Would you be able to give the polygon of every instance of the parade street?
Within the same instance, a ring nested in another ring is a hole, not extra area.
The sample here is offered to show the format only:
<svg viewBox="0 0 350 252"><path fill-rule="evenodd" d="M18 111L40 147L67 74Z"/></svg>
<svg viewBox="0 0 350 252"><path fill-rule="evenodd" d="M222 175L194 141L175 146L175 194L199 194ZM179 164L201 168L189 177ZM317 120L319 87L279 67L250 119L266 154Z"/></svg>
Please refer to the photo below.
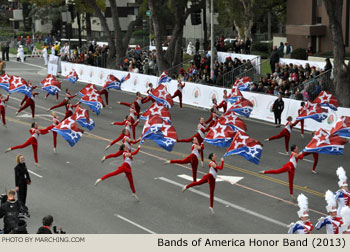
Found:
<svg viewBox="0 0 350 252"><path fill-rule="evenodd" d="M6 148L24 143L30 136L29 131L32 122L31 113L29 108L15 116L24 94L15 93L11 95L6 108L7 128L0 126L0 192L4 193L14 186L14 168L16 164L16 155L20 153L24 155L32 182L28 187L27 203L31 216L28 220L28 233L35 233L41 224L42 217L49 214L54 216L54 224L68 233L137 234L155 233L172 234L185 234L189 233L208 234L234 233L247 234L278 233L285 234L288 230L287 225L299 218L296 213L299 209L296 200L292 201L289 196L288 174L266 175L257 173L262 170L278 169L289 161L289 155L285 154L283 138L272 142L262 142L266 138L278 134L283 128L276 128L273 124L251 119L242 118L247 126L247 133L264 144L260 164L256 165L237 155L225 157L224 168L217 173L225 177L216 183L214 204L215 214L209 212L209 185L205 184L182 192L182 187L192 181L192 173L190 165L163 164L168 159L182 159L191 153L191 143L176 143L172 152L168 152L147 139L138 154L134 156L132 169L135 188L140 201L134 199L124 174L112 177L95 186L96 179L116 169L122 164L122 158L110 159L101 164L101 158L105 155L116 152L119 148L119 143L105 151L105 147L121 133L122 127L110 125L111 122L123 121L128 112L128 107L116 104L117 101L131 102L135 101L135 94L121 91L110 91L109 96L109 106L104 108L98 116L90 110L90 116L95 122L96 128L90 132L86 129L81 140L72 148L62 137L58 136L57 154L53 152L52 132L38 138L39 167L34 166L33 152L31 146L4 154ZM344 154L340 156L320 154L316 175L311 172L313 159L312 154L299 162L296 169L294 183L294 196L304 193L309 199L310 219L315 224L320 217L326 216L324 193L329 189L334 192L339 189L336 169L343 165L349 176L350 146L345 144ZM181 110L177 102L170 110L173 125L179 138L188 138L195 134L200 117L207 119L210 115L209 111L184 105ZM63 100L66 87L75 94L87 84L79 82L72 84L64 80L64 76L59 76L62 86L58 102L51 94L45 101L46 91L36 97L36 121L41 129L51 125L51 116L47 109ZM25 63L16 62L12 57L5 70L8 75L18 75L38 85L48 75L41 58L28 59ZM208 172L208 155L214 151L218 156L218 164L226 149L205 143L204 155L205 159L203 168L199 163L198 172L199 179ZM290 145L295 144L302 150L311 139L311 133L307 132L304 139L300 137L300 130L292 129ZM62 107L55 110L60 119L64 117L65 109ZM141 134L144 120L140 120L137 130L137 139ZM151 103L141 105L141 111L146 110ZM72 100L72 104L78 103L79 95ZM312 233L324 233L324 230L316 230ZM0 93L6 94L1 88Z"/></svg>

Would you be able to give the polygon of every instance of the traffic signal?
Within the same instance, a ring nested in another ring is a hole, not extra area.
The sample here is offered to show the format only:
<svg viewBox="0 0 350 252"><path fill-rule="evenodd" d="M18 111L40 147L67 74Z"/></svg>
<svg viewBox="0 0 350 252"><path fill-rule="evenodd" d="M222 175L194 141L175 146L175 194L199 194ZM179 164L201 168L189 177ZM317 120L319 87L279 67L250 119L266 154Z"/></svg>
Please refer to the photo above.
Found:
<svg viewBox="0 0 350 252"><path fill-rule="evenodd" d="M201 10L197 10L197 11L191 13L191 24L193 25L197 25L201 24Z"/></svg>
<svg viewBox="0 0 350 252"><path fill-rule="evenodd" d="M148 26L148 20L144 20L142 21L143 23L143 29L144 31L148 31L149 27Z"/></svg>

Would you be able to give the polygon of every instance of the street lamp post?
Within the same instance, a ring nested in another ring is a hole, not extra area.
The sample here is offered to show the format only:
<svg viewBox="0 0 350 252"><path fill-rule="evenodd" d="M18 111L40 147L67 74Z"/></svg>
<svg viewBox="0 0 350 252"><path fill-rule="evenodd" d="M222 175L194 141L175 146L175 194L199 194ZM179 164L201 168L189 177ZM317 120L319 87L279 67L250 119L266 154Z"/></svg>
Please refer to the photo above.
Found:
<svg viewBox="0 0 350 252"><path fill-rule="evenodd" d="M210 75L211 79L213 79L214 71L214 66L213 68L214 62L214 58L213 51L214 53L213 47L214 49L214 27L213 14L214 8L213 4L213 0L211 0L211 15L210 13L211 19L211 51L210 68Z"/></svg>

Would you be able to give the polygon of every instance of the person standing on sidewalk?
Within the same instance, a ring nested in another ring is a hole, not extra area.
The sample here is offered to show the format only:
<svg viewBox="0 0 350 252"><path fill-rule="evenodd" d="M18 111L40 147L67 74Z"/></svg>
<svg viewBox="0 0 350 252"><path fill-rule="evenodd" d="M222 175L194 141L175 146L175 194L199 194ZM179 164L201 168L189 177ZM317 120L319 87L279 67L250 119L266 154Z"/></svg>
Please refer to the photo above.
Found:
<svg viewBox="0 0 350 252"><path fill-rule="evenodd" d="M273 105L272 110L274 113L276 127L280 127L281 121L281 115L284 109L284 102L282 98L282 94L280 93L279 92L278 97L275 101Z"/></svg>

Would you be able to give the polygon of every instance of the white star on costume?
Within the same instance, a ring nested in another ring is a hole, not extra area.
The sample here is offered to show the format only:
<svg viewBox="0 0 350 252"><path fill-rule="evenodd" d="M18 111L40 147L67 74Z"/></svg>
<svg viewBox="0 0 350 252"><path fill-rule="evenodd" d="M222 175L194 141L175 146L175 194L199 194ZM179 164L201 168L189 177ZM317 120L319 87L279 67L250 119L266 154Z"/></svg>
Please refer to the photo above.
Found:
<svg viewBox="0 0 350 252"><path fill-rule="evenodd" d="M326 144L330 144L329 138L329 134L326 132L321 130L319 133L320 134L315 135L314 138L317 142L316 146L318 146L324 143Z"/></svg>
<svg viewBox="0 0 350 252"><path fill-rule="evenodd" d="M154 133L158 132L159 128L158 126L151 126L150 129L150 133Z"/></svg>
<svg viewBox="0 0 350 252"><path fill-rule="evenodd" d="M71 129L73 123L74 125L75 121L70 118L68 118L62 122L60 128L61 129Z"/></svg>
<svg viewBox="0 0 350 252"><path fill-rule="evenodd" d="M67 136L68 134L75 143L75 139L79 139L80 135L81 137L80 133L74 132L76 131L70 131L72 132L67 134Z"/></svg>
<svg viewBox="0 0 350 252"><path fill-rule="evenodd" d="M167 138L166 141L162 142L167 146L171 145L175 142L173 141L175 140Z"/></svg>
<svg viewBox="0 0 350 252"><path fill-rule="evenodd" d="M164 136L168 136L168 131L172 126L169 124L163 123L162 127L162 131Z"/></svg>
<svg viewBox="0 0 350 252"><path fill-rule="evenodd" d="M156 103L154 103L150 109L151 114L154 115L161 115L161 111L164 107L165 106L159 105Z"/></svg>
<svg viewBox="0 0 350 252"><path fill-rule="evenodd" d="M321 105L323 103L329 102L331 97L331 94L327 94L326 92L323 92L323 95L319 97Z"/></svg>
<svg viewBox="0 0 350 252"><path fill-rule="evenodd" d="M9 83L10 77L6 74L5 76L1 77L0 78L1 81L0 82L5 83Z"/></svg>
<svg viewBox="0 0 350 252"><path fill-rule="evenodd" d="M245 146L246 144L246 140L250 137L246 136L239 134L239 135L236 140L235 143L234 149L238 149L238 147L242 146L240 145Z"/></svg>
<svg viewBox="0 0 350 252"><path fill-rule="evenodd" d="M13 76L13 81L12 79L11 85L12 83L15 87L16 88L19 86L23 85L25 83L22 83L22 78L17 76Z"/></svg>
<svg viewBox="0 0 350 252"><path fill-rule="evenodd" d="M225 124L234 124L235 126L236 122L237 116L230 114L223 117L223 119L225 119L224 125Z"/></svg>
<svg viewBox="0 0 350 252"><path fill-rule="evenodd" d="M249 114L251 112L251 108L247 107L244 107L242 111L244 114Z"/></svg>
<svg viewBox="0 0 350 252"><path fill-rule="evenodd" d="M255 146L253 147L249 147L249 149L248 154L252 156L254 158L256 158L256 155L260 152L257 151L257 147Z"/></svg>
<svg viewBox="0 0 350 252"><path fill-rule="evenodd" d="M159 93L158 97L161 98L166 99L166 97L168 93L165 88L164 88L160 90Z"/></svg>
<svg viewBox="0 0 350 252"><path fill-rule="evenodd" d="M339 151L340 147L336 146L334 146L331 148L331 152L335 151Z"/></svg>
<svg viewBox="0 0 350 252"><path fill-rule="evenodd" d="M316 113L317 112L316 109L317 104L315 103L316 104L309 103L306 110L307 111L307 115L309 115L313 113L314 111Z"/></svg>
<svg viewBox="0 0 350 252"><path fill-rule="evenodd" d="M222 124L217 124L216 126L211 128L211 130L212 130L214 134L213 139L215 139L221 136L225 138L225 134L224 131L226 127L227 126L220 125Z"/></svg>
<svg viewBox="0 0 350 252"><path fill-rule="evenodd" d="M94 91L90 91L92 92L85 94L89 97L89 101L97 101L97 99L99 95L100 94L98 94Z"/></svg>
<svg viewBox="0 0 350 252"><path fill-rule="evenodd" d="M79 108L79 110L75 113L76 117L76 120L78 120L82 118L83 118L87 117L85 115L85 109Z"/></svg>

